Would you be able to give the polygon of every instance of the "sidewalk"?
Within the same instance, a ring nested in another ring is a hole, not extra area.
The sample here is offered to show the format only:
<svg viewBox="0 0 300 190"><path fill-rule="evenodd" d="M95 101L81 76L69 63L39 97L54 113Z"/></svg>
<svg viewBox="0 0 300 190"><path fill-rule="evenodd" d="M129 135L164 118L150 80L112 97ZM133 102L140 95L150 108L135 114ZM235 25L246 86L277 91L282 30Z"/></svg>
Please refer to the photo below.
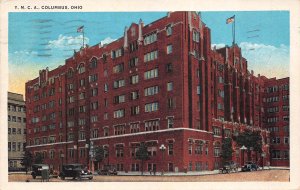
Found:
<svg viewBox="0 0 300 190"><path fill-rule="evenodd" d="M193 176L198 175L196 176L203 175L208 175L219 174L219 170L214 170L212 171L191 171L186 173L182 172L164 172L164 176ZM141 171L137 172L128 172L120 171L119 173L118 171L118 176L139 176L141 175ZM151 175L150 174L150 172L146 171L148 172L143 172L144 177L145 176L154 176L153 172ZM161 176L161 172L156 172L156 176Z"/></svg>

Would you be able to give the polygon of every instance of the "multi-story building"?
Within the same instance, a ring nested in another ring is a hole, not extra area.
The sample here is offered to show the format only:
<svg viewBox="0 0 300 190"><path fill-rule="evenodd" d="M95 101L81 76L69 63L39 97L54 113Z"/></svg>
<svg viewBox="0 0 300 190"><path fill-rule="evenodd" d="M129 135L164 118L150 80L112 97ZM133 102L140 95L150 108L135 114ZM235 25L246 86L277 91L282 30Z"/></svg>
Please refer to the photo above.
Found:
<svg viewBox="0 0 300 190"><path fill-rule="evenodd" d="M235 44L231 47L227 47L217 50L211 50L210 29L202 22L201 17L194 12L171 12L165 17L145 26L142 21L125 28L123 37L109 44L98 44L94 46L83 48L72 57L66 60L65 64L51 71L41 70L38 77L26 83L27 129L27 148L34 153L41 152L48 164L58 169L62 163L80 162L89 165L91 159L89 155L91 146L103 146L105 153L105 158L101 164L113 164L121 171L139 171L141 167L140 162L135 159L135 153L141 143L146 143L151 159L145 162L145 170L184 171L211 170L220 166L221 162L220 153L223 138L235 136L246 129L259 130L263 138L263 149L269 158L268 144L269 132L262 130L263 109L261 104L263 97L263 81L261 76L255 77L253 71L249 72L247 68L247 61L242 56L241 49ZM235 153L232 159L242 164L242 159L250 159L241 154L240 146L233 142ZM253 153L253 159L261 159L258 154Z"/></svg>
<svg viewBox="0 0 300 190"><path fill-rule="evenodd" d="M24 151L24 144L26 141L25 134L26 136L26 115L25 102L23 96L23 95L10 92L8 92L8 164L8 170L10 171L14 171L23 169L23 166L21 165L21 161L23 157Z"/></svg>
<svg viewBox="0 0 300 190"><path fill-rule="evenodd" d="M271 139L270 145L271 161L271 165L276 166L289 166L289 78L275 79L277 78L272 78L265 81L265 89L263 101L265 114L264 123L264 128L270 131Z"/></svg>

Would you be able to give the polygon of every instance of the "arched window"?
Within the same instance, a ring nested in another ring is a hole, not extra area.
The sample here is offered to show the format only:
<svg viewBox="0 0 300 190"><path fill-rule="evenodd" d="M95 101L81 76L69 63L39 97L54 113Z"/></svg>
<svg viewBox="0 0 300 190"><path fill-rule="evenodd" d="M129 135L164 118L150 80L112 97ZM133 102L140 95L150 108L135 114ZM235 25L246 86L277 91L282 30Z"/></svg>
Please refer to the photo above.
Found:
<svg viewBox="0 0 300 190"><path fill-rule="evenodd" d="M78 73L81 74L85 72L85 67L83 63L79 65L78 69Z"/></svg>
<svg viewBox="0 0 300 190"><path fill-rule="evenodd" d="M69 78L73 77L73 69L71 68L69 68L67 74L68 79Z"/></svg>
<svg viewBox="0 0 300 190"><path fill-rule="evenodd" d="M94 59L93 57L90 63L90 68L93 68L91 69L96 68L97 68L97 64L98 64L97 58L94 57Z"/></svg>
<svg viewBox="0 0 300 190"><path fill-rule="evenodd" d="M221 153L221 146L220 141L219 143L218 141L214 143L214 155L215 157L219 157Z"/></svg>

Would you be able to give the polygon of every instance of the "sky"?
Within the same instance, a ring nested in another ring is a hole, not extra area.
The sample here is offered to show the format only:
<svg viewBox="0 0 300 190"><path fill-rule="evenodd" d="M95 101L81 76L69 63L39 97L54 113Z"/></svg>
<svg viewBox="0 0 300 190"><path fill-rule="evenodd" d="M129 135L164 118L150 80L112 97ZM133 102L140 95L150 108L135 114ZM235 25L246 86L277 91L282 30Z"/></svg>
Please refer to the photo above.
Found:
<svg viewBox="0 0 300 190"><path fill-rule="evenodd" d="M74 49L78 50L82 44L82 33L77 33L77 28L84 25L85 37L85 42L91 46L100 43L108 43L123 36L125 26L130 26L132 22L138 23L141 18L146 25L162 17L166 16L166 12L95 12L93 13L71 12L25 13L14 13L9 13L9 91L24 94L25 86L25 82L38 76L39 70L49 67L50 70L64 64L64 60L72 56ZM268 77L275 77L280 78L289 76L289 45L289 11L269 11L233 12L228 11L226 12L201 12L203 22L211 29L212 47L216 46L217 48L232 44L232 24L226 24L226 19L235 14L236 42L242 49L243 55L248 61L248 70L254 70L256 75L259 73Z"/></svg>

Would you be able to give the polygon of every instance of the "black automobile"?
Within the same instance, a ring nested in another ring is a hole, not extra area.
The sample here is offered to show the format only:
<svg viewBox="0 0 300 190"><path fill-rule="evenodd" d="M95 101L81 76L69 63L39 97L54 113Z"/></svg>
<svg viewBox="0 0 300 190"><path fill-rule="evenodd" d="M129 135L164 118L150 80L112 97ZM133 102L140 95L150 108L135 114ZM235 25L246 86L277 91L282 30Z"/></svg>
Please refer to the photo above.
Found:
<svg viewBox="0 0 300 190"><path fill-rule="evenodd" d="M116 169L115 166L111 165L106 165L103 167L104 168L99 170L96 172L100 175L116 175L118 174Z"/></svg>
<svg viewBox="0 0 300 190"><path fill-rule="evenodd" d="M223 173L237 172L238 171L238 167L237 163L236 163L233 161L228 161L223 164L223 168L220 168L220 172Z"/></svg>
<svg viewBox="0 0 300 190"><path fill-rule="evenodd" d="M259 166L253 162L249 161L248 162L247 161L243 167L242 168L243 173L244 172L249 171L257 171L259 168Z"/></svg>
<svg viewBox="0 0 300 190"><path fill-rule="evenodd" d="M62 170L59 175L59 176L63 181L66 177L70 177L74 179L81 179L86 178L90 180L94 179L93 178L93 176L91 172L84 168L82 164L67 164L62 166Z"/></svg>
<svg viewBox="0 0 300 190"><path fill-rule="evenodd" d="M32 166L32 170L31 174L34 180L35 179L36 179L37 176L42 176L42 170L47 170L49 173L49 165L45 164L33 164Z"/></svg>

